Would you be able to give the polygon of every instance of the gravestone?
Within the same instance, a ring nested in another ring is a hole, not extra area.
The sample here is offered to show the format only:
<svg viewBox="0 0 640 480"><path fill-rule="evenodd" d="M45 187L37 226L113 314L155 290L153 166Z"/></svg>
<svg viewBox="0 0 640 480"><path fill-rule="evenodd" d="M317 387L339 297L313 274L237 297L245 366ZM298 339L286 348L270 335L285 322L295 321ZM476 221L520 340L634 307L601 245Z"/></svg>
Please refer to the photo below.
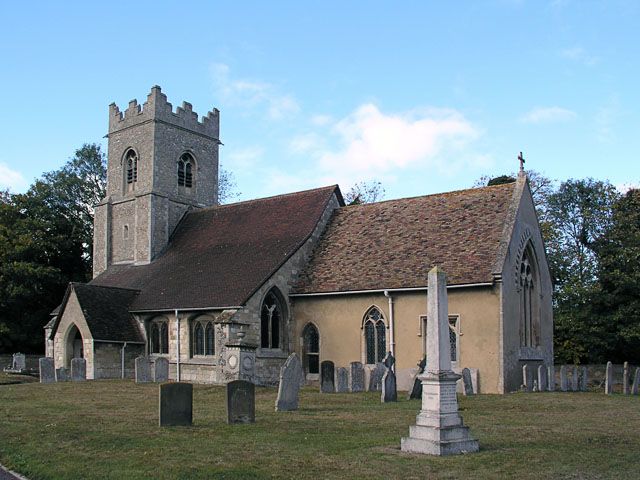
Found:
<svg viewBox="0 0 640 480"><path fill-rule="evenodd" d="M580 382L580 391L586 392L588 387L588 371L586 366L583 366L581 371Z"/></svg>
<svg viewBox="0 0 640 480"><path fill-rule="evenodd" d="M255 384L244 380L236 380L231 382L227 383L226 387L227 399L227 422L230 424L240 424L255 423Z"/></svg>
<svg viewBox="0 0 640 480"><path fill-rule="evenodd" d="M382 379L384 375L386 368L383 363L376 363L375 367L370 371L369 382L369 386L368 391L382 391Z"/></svg>
<svg viewBox="0 0 640 480"><path fill-rule="evenodd" d="M605 394L612 394L613 392L613 366L611 362L610 361L606 363L605 384Z"/></svg>
<svg viewBox="0 0 640 480"><path fill-rule="evenodd" d="M631 388L631 394L634 395L638 395L639 391L640 377L640 368L636 368L634 378L633 384Z"/></svg>
<svg viewBox="0 0 640 480"><path fill-rule="evenodd" d="M546 391L548 386L547 371L547 367L544 365L540 365L539 364L537 373L538 381L538 388L540 392Z"/></svg>
<svg viewBox="0 0 640 480"><path fill-rule="evenodd" d="M413 385L408 398L411 399L422 399L422 382L419 377L423 374L426 366L426 357L423 357L417 365L419 369L413 378Z"/></svg>
<svg viewBox="0 0 640 480"><path fill-rule="evenodd" d="M330 361L323 361L321 364L320 389L321 393L335 393L335 370L334 363Z"/></svg>
<svg viewBox="0 0 640 480"><path fill-rule="evenodd" d="M629 392L629 365L627 361L625 361L623 367L623 394L628 396Z"/></svg>
<svg viewBox="0 0 640 480"><path fill-rule="evenodd" d="M57 382L66 382L70 381L70 374L69 369L62 367L55 370L56 383Z"/></svg>
<svg viewBox="0 0 640 480"><path fill-rule="evenodd" d="M53 358L47 357L43 357L39 359L39 371L40 383L52 383L56 381L55 374L54 362Z"/></svg>
<svg viewBox="0 0 640 480"><path fill-rule="evenodd" d="M151 363L148 357L144 356L140 356L135 359L135 383L147 383L152 381L151 368Z"/></svg>
<svg viewBox="0 0 640 480"><path fill-rule="evenodd" d="M462 376L464 391L464 395L466 396L470 396L474 394L472 381L471 374L469 368L464 368L462 371Z"/></svg>
<svg viewBox="0 0 640 480"><path fill-rule="evenodd" d="M523 378L522 383L525 387L525 391L530 392L534 391L533 390L533 386L532 381L533 379L528 364L524 364L522 368L522 374Z"/></svg>
<svg viewBox="0 0 640 480"><path fill-rule="evenodd" d="M533 380L533 384L532 391L534 392L539 392L537 379L536 379Z"/></svg>
<svg viewBox="0 0 640 480"><path fill-rule="evenodd" d="M275 406L275 411L290 411L298 409L299 392L301 383L300 380L304 375L301 363L296 353L292 353L288 358L280 370L280 374L278 390L278 394Z"/></svg>
<svg viewBox="0 0 640 480"><path fill-rule="evenodd" d="M429 359L426 371L421 377L423 381L423 393L421 409L416 418L416 424L410 427L410 435L401 439L401 451L437 455L444 455L475 452L479 449L478 442L470 436L468 427L464 426L458 411L456 392L456 384L461 376L451 371L450 333L445 273L436 266L428 273L427 340L427 358Z"/></svg>
<svg viewBox="0 0 640 480"><path fill-rule="evenodd" d="M551 364L548 368L548 390L551 391L555 391L555 366Z"/></svg>
<svg viewBox="0 0 640 480"><path fill-rule="evenodd" d="M12 359L12 370L17 372L21 372L25 370L26 370L26 359L25 354L21 353L14 353Z"/></svg>
<svg viewBox="0 0 640 480"><path fill-rule="evenodd" d="M351 362L350 367L349 390L354 393L359 392L363 392L365 385L365 379L364 368L362 363L358 361L354 362Z"/></svg>
<svg viewBox="0 0 640 480"><path fill-rule="evenodd" d="M560 390L564 392L568 391L568 387L567 370L566 365L562 365L560 368Z"/></svg>
<svg viewBox="0 0 640 480"><path fill-rule="evenodd" d="M576 392L579 391L578 376L578 369L577 365L574 365L572 372L572 391Z"/></svg>
<svg viewBox="0 0 640 480"><path fill-rule="evenodd" d="M389 351L383 361L386 370L382 379L382 385L381 402L384 403L397 401L397 392L396 377L392 367L395 363L395 359Z"/></svg>
<svg viewBox="0 0 640 480"><path fill-rule="evenodd" d="M192 425L193 398L193 385L189 383L164 383L159 385L159 426L188 426Z"/></svg>
<svg viewBox="0 0 640 480"><path fill-rule="evenodd" d="M169 362L167 358L163 357L159 357L155 359L154 372L154 382L162 383L168 381L169 368Z"/></svg>
<svg viewBox="0 0 640 480"><path fill-rule="evenodd" d="M83 358L73 358L71 361L71 377L72 381L76 382L81 381L86 381L86 360Z"/></svg>
<svg viewBox="0 0 640 480"><path fill-rule="evenodd" d="M349 390L349 374L348 370L344 367L340 367L336 370L335 379L336 393L347 393Z"/></svg>

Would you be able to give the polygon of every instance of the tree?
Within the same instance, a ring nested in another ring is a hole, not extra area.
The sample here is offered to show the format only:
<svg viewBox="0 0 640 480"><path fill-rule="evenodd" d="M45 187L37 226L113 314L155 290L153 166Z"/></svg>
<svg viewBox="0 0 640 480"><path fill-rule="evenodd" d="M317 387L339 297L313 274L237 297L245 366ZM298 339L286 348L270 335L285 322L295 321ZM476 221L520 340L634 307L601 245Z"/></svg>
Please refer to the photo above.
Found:
<svg viewBox="0 0 640 480"><path fill-rule="evenodd" d="M237 199L241 194L237 189L237 185L233 173L225 169L221 166L219 170L218 181L218 203L221 204L229 203L232 201Z"/></svg>
<svg viewBox="0 0 640 480"><path fill-rule="evenodd" d="M384 197L385 191L380 181L369 181L371 182L362 181L353 185L344 196L345 205L355 205L367 203L372 203L380 200Z"/></svg>

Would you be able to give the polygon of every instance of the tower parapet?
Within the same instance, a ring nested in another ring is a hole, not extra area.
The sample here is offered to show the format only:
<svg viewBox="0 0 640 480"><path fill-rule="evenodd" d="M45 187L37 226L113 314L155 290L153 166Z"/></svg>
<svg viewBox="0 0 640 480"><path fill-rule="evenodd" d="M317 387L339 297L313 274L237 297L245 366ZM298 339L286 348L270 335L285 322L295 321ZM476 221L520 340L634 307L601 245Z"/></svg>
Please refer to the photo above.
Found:
<svg viewBox="0 0 640 480"><path fill-rule="evenodd" d="M202 121L199 121L197 113L193 111L192 106L189 102L183 102L181 107L177 107L174 113L171 103L167 101L167 96L162 92L160 87L156 85L152 89L143 105L138 104L136 99L130 101L128 106L124 113L114 102L109 107L109 134L119 131L132 126L151 121L162 122L189 130L214 139L219 140L219 110L215 108L202 117Z"/></svg>

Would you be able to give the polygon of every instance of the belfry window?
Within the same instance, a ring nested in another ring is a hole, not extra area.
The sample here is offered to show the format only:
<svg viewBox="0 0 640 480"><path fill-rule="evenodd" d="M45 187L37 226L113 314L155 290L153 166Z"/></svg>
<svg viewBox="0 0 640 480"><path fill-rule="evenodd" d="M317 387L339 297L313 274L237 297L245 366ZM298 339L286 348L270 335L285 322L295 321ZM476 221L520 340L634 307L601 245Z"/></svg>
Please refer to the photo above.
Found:
<svg viewBox="0 0 640 480"><path fill-rule="evenodd" d="M281 330L283 322L283 305L273 289L266 294L262 305L261 314L261 348L281 348Z"/></svg>
<svg viewBox="0 0 640 480"><path fill-rule="evenodd" d="M168 343L169 343L168 326L168 321L164 318L159 320L153 320L150 325L149 332L149 353L156 354L168 354L169 350Z"/></svg>
<svg viewBox="0 0 640 480"><path fill-rule="evenodd" d="M177 167L178 186L189 188L193 188L194 180L193 172L195 164L194 160L191 154L185 152L180 158L178 162Z"/></svg>
<svg viewBox="0 0 640 480"><path fill-rule="evenodd" d="M125 155L126 177L126 183L129 185L137 182L137 177L138 159L137 155L133 149L129 149Z"/></svg>
<svg viewBox="0 0 640 480"><path fill-rule="evenodd" d="M215 325L210 317L200 317L192 322L192 356L211 356L215 354Z"/></svg>
<svg viewBox="0 0 640 480"><path fill-rule="evenodd" d="M381 311L376 307L371 307L365 316L363 323L365 350L365 359L367 364L374 364L383 360L386 353L386 326Z"/></svg>

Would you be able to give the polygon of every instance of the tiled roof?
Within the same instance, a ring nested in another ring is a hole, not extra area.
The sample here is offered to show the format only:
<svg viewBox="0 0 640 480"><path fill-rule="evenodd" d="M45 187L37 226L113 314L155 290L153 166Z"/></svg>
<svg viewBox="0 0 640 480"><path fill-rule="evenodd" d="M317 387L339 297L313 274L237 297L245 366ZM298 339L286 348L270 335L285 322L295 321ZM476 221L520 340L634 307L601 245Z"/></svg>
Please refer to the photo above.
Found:
<svg viewBox="0 0 640 480"><path fill-rule="evenodd" d="M140 293L131 306L132 311L239 306L244 304L249 298L310 236L333 195L341 196L337 185L306 191L192 211L186 215L177 228L165 252L150 264L141 266L125 265L113 265L92 281L92 285L118 286L139 289Z"/></svg>
<svg viewBox="0 0 640 480"><path fill-rule="evenodd" d="M346 207L336 211L313 255L294 288L293 293L319 293L421 287L427 286L427 272L437 264L446 272L448 284L455 285L493 282L492 274L502 250L503 236L511 234L509 224L520 189L516 189L516 183Z"/></svg>

